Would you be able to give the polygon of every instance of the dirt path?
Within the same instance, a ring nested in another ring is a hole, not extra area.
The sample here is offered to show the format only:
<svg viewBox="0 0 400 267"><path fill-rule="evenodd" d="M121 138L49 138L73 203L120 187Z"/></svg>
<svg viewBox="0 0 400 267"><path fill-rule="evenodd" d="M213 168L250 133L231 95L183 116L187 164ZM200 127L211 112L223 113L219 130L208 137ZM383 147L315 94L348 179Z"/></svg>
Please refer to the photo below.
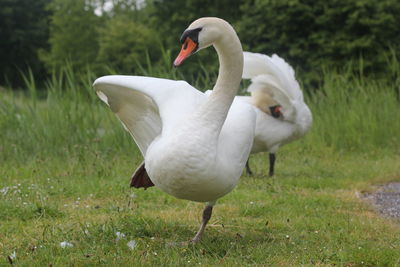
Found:
<svg viewBox="0 0 400 267"><path fill-rule="evenodd" d="M381 214L385 217L392 218L400 218L400 182L394 182L385 185L379 188L376 192L364 194L364 198L370 201L375 207L379 212Z"/></svg>

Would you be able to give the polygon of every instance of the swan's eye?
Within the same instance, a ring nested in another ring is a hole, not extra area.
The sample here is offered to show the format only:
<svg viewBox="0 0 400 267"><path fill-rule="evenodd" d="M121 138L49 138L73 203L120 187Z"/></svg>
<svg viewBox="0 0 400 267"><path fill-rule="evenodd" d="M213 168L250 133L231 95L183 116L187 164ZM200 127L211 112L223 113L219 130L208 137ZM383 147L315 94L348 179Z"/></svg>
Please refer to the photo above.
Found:
<svg viewBox="0 0 400 267"><path fill-rule="evenodd" d="M280 105L276 105L274 106L270 106L269 109L271 113L272 117L277 118L281 117L282 116L281 109L282 107Z"/></svg>

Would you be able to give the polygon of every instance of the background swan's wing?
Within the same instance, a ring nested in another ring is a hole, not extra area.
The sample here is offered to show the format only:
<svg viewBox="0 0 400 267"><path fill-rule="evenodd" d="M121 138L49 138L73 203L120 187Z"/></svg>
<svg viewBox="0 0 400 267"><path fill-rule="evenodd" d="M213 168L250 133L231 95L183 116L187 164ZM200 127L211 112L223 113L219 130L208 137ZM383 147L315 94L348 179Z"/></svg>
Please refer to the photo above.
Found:
<svg viewBox="0 0 400 267"><path fill-rule="evenodd" d="M187 112L192 110L202 98L203 94L184 81L176 81L156 78L136 76L131 76L111 75L98 78L93 85L100 99L109 105L111 109L118 117L126 129L132 136L144 156L148 147L159 134L171 130L174 124L178 122Z"/></svg>
<svg viewBox="0 0 400 267"><path fill-rule="evenodd" d="M292 104L292 100L290 96L279 86L279 84L274 83L274 79L269 75L262 74L255 77L250 81L252 81L250 85L247 90L249 92L254 92L259 90L267 94L277 102L284 108L291 108Z"/></svg>
<svg viewBox="0 0 400 267"><path fill-rule="evenodd" d="M266 55L257 53L244 52L244 62L243 79L253 79L260 75L264 75L269 78L269 82L275 87L279 87L283 91L293 100L302 100L303 98L301 90L299 85L295 77L295 73L292 67L278 55L274 54L270 57Z"/></svg>
<svg viewBox="0 0 400 267"><path fill-rule="evenodd" d="M296 108L296 102L303 101L303 95L299 85L295 77L295 73L292 67L280 57L275 54L270 57L266 55L257 53L244 52L244 65L243 78L253 80L247 91L251 92L257 90L262 90L269 95L282 106L282 112L285 119L292 120L295 118Z"/></svg>

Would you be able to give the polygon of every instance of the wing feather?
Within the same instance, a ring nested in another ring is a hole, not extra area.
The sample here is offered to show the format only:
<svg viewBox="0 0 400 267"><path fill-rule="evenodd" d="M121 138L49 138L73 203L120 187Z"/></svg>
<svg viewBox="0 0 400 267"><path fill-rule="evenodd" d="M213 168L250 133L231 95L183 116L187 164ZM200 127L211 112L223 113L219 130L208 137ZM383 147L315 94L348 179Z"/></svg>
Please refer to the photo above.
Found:
<svg viewBox="0 0 400 267"><path fill-rule="evenodd" d="M275 54L270 57L266 55L257 53L244 52L244 65L243 78L247 79L251 79L252 82L248 89L249 92L253 92L257 90L261 90L269 95L282 106L282 111L285 119L290 121L295 119L296 111L296 102L303 101L303 95L299 85L295 77L295 73L292 67L280 57Z"/></svg>
<svg viewBox="0 0 400 267"><path fill-rule="evenodd" d="M144 157L148 147L153 141L158 136L163 132L170 130L183 116L192 110L204 95L186 82L147 77L133 76L111 75L98 78L93 85L100 99L109 105L111 109L117 116L126 129L128 130L138 146Z"/></svg>
<svg viewBox="0 0 400 267"><path fill-rule="evenodd" d="M267 75L269 82L274 87L279 87L279 89L283 91L294 101L303 100L303 96L298 83L295 77L295 73L292 67L278 55L274 54L270 57L266 55L257 53L244 52L244 62L243 79L252 79L260 75Z"/></svg>

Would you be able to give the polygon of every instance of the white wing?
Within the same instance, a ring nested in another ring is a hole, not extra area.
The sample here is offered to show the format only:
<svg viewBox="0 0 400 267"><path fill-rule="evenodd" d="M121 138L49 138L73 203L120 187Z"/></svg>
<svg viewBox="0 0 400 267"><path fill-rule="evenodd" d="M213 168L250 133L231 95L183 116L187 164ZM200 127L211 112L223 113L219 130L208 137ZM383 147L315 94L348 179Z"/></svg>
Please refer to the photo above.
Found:
<svg viewBox="0 0 400 267"><path fill-rule="evenodd" d="M242 77L245 79L252 79L260 75L265 75L269 77L271 83L274 87L278 87L282 90L293 100L302 100L303 98L301 90L299 85L295 77L295 73L292 67L280 57L278 55L274 54L270 57L266 55L257 53L244 52L244 68Z"/></svg>
<svg viewBox="0 0 400 267"><path fill-rule="evenodd" d="M281 58L275 54L271 57L258 53L244 52L244 63L243 78L248 79L252 79L252 83L247 90L250 92L257 90L262 90L268 94L277 102L282 106L282 110L284 117L288 120L294 120L296 111L296 102L303 102L303 95L299 85L295 77L295 73L292 67Z"/></svg>
<svg viewBox="0 0 400 267"><path fill-rule="evenodd" d="M176 81L149 77L133 76L111 75L98 78L93 85L99 97L110 106L111 110L116 114L124 126L130 133L144 156L148 147L159 134L173 130L173 126L188 112L192 111L206 96L184 81Z"/></svg>

